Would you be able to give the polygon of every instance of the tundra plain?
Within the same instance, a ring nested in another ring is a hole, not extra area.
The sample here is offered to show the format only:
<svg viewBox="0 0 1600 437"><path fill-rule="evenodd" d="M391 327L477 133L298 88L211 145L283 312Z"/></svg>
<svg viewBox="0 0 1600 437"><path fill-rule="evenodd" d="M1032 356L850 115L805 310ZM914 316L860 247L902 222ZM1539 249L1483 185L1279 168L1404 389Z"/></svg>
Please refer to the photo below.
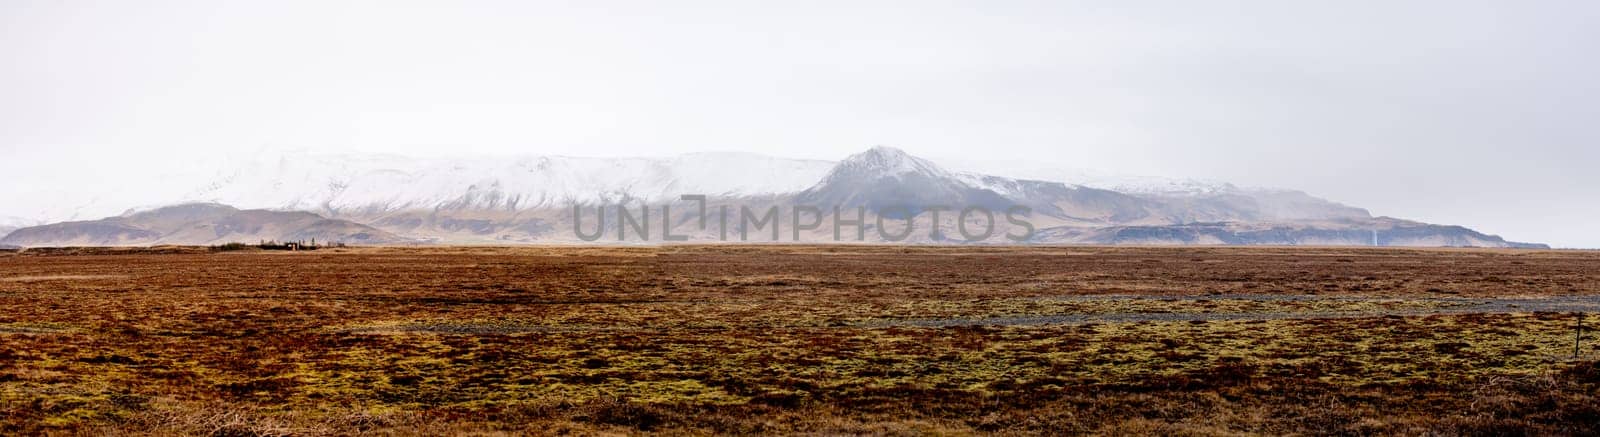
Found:
<svg viewBox="0 0 1600 437"><path fill-rule="evenodd" d="M1574 343L1578 313L1600 314L1600 253L1584 251L1352 248L804 246L340 248L298 252L224 251L198 247L31 249L0 254L0 434L412 435L475 434L1169 434L1480 434L1596 435L1600 427L1600 340Z"/></svg>

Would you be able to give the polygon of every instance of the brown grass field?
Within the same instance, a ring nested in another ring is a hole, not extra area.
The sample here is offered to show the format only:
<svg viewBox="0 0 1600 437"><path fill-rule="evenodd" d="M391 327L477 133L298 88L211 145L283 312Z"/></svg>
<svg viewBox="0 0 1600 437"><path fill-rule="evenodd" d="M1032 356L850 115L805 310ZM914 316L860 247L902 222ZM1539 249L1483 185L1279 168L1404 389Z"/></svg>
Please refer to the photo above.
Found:
<svg viewBox="0 0 1600 437"><path fill-rule="evenodd" d="M65 249L0 252L0 434L413 435L456 434L1087 434L1142 435L1287 434L1600 435L1600 340L1589 339L1574 356L1576 313L1600 314L1600 253L1574 251L1444 250L1300 248L1194 248L783 246L684 246L651 248L348 248L307 252L211 251L205 248Z"/></svg>

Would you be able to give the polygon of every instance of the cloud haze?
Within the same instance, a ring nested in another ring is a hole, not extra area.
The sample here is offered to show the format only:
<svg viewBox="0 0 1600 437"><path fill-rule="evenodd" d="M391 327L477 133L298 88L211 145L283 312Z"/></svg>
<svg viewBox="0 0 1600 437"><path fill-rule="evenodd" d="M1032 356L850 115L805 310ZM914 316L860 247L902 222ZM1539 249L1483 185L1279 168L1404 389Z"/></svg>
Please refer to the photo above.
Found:
<svg viewBox="0 0 1600 437"><path fill-rule="evenodd" d="M75 201L188 181L155 175L203 173L206 160L262 150L307 149L435 156L461 154L661 155L710 150L739 150L785 157L836 159L875 144L888 144L956 166L979 166L1001 174L1011 164L1228 180L1241 184L1294 188L1391 216L1462 225L1514 239L1572 247L1600 247L1600 232L1589 225L1600 213L1600 93L1597 89L1600 5L1593 2L1251 2L644 2L113 2L20 0L0 6L0 153L8 177L0 192L0 215L20 215L42 203Z"/></svg>

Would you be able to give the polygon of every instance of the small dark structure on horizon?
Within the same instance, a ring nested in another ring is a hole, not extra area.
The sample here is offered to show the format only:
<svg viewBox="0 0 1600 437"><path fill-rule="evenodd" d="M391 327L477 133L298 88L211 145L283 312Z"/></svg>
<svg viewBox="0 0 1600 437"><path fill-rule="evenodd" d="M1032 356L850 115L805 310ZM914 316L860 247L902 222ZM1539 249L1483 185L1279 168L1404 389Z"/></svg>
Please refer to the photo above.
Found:
<svg viewBox="0 0 1600 437"><path fill-rule="evenodd" d="M313 237L309 242L303 240L279 242L274 240L261 240L255 245L250 245L243 243L230 243L210 247L216 251L224 251L247 250L253 249L264 250L305 251L315 250L328 247L346 247L345 243L339 242L328 245L319 245Z"/></svg>

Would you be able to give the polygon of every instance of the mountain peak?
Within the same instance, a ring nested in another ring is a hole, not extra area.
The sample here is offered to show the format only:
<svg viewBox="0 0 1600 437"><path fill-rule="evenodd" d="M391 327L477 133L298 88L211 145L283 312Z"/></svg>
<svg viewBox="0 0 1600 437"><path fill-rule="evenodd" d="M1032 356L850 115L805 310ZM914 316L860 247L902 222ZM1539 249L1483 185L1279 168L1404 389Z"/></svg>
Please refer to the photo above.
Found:
<svg viewBox="0 0 1600 437"><path fill-rule="evenodd" d="M929 161L918 158L894 147L878 146L849 157L838 163L819 183L798 195L799 202L818 205L863 206L875 212L888 207L908 207L915 210L931 206L994 206L1002 208L1010 203L1000 195L990 190L969 185L956 175Z"/></svg>
<svg viewBox="0 0 1600 437"><path fill-rule="evenodd" d="M836 165L831 176L870 176L879 177L909 174L919 174L932 177L945 178L949 177L950 173L929 161L911 155L900 149L887 146L875 146L865 151L852 155Z"/></svg>
<svg viewBox="0 0 1600 437"><path fill-rule="evenodd" d="M903 150L892 146L876 145L861 153L862 154L890 155L906 157L911 156Z"/></svg>

